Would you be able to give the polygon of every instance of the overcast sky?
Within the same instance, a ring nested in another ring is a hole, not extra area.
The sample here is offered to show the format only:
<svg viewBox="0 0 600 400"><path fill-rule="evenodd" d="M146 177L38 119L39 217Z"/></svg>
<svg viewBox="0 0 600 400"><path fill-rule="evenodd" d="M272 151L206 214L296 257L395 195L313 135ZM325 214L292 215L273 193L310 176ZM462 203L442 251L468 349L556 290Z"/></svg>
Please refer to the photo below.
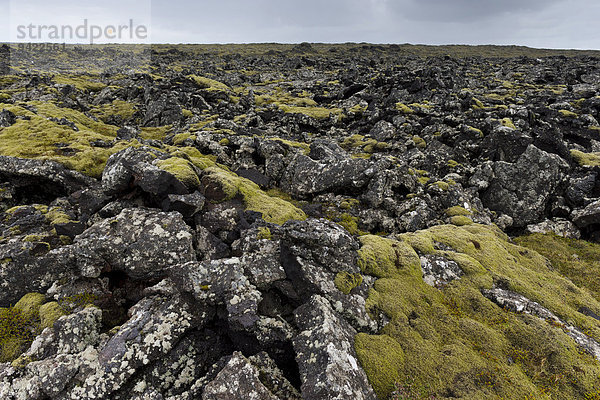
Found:
<svg viewBox="0 0 600 400"><path fill-rule="evenodd" d="M286 43L309 42L351 42L449 44L511 44L550 48L600 49L600 1L595 0L300 0L112 0L96 1L0 0L0 41L16 41L18 25L80 25L84 19L103 28L110 25L126 24L131 18L135 23L147 26L151 34L145 41L165 43L213 43L282 42Z"/></svg>

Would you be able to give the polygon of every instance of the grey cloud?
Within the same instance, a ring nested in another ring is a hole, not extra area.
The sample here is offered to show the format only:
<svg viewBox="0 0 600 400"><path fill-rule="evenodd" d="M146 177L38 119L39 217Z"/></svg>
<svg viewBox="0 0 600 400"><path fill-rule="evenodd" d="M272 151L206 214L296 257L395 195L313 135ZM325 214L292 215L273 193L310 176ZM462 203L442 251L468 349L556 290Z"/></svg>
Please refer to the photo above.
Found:
<svg viewBox="0 0 600 400"><path fill-rule="evenodd" d="M569 2L566 0L416 0L392 1L389 2L391 10L408 19L426 21L451 22L472 23L478 20L485 20L497 18L503 15L518 15L524 13L539 12L556 4Z"/></svg>
<svg viewBox="0 0 600 400"><path fill-rule="evenodd" d="M165 43L288 42L314 41L319 42L358 42L446 44L450 43L479 44L511 44L558 48L599 48L600 34L596 20L600 13L600 3L596 0L303 0L108 0L102 3L82 1L74 5L71 0L56 0L51 6L61 12L52 13L63 19L79 19L91 15L109 22L135 15L136 9L127 7L131 2L142 7L152 4L152 41ZM0 40L9 41L6 24L0 24ZM49 18L45 14L34 10L31 17ZM9 0L0 0L0 23L3 14L1 6ZM30 0L37 3L44 0Z"/></svg>

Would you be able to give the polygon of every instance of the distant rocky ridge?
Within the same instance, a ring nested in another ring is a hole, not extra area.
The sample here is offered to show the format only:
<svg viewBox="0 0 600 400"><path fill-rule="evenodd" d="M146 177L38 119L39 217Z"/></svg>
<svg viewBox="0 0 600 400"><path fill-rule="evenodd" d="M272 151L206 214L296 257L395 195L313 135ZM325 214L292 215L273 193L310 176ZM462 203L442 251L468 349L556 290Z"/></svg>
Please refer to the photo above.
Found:
<svg viewBox="0 0 600 400"><path fill-rule="evenodd" d="M12 70L0 80L0 399L303 399L471 398L594 398L600 395L600 138L600 58L584 53L573 56L521 57L485 57L420 56L393 46L304 44L296 46L171 47L69 49L60 60L87 66L88 72L32 71L23 63L29 53L11 49ZM103 68L90 74L92 64Z"/></svg>

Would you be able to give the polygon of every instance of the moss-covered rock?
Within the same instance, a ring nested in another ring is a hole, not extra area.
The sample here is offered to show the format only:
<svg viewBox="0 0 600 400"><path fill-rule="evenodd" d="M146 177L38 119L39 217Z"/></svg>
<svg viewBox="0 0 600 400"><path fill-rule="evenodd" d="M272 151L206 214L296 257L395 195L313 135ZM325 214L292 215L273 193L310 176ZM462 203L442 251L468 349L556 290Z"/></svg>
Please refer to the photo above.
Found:
<svg viewBox="0 0 600 400"><path fill-rule="evenodd" d="M370 236L362 236L359 263L362 271L379 277L367 298L367 309L376 314L383 313L391 320L377 335L358 334L355 345L358 356L379 397L384 399L392 393L394 381L422 387L423 395L475 399L486 398L552 398L561 399L580 398L595 391L595 378L600 372L600 364L590 356L581 352L574 341L560 327L530 315L513 313L500 308L482 295L482 290L498 284L532 299L598 341L600 337L600 327L595 319L588 316L600 312L600 303L595 295L576 286L562 275L537 252L511 243L506 235L495 227L472 224L465 226L444 225L413 233L398 235L396 240ZM456 262L465 274L461 277L439 290L424 283L418 254L434 254ZM589 315L579 311L584 304ZM595 254L595 249L588 249L588 255ZM564 265L569 255L562 257Z"/></svg>
<svg viewBox="0 0 600 400"><path fill-rule="evenodd" d="M116 135L117 127L97 121L76 110L60 107L50 102L41 102L33 101L21 106L15 105L1 105L0 108L6 108L18 115L29 119L19 119L11 126L4 128L0 131L0 154L13 157L54 160L70 168L94 177L100 177L103 169L109 156L129 146L140 145L136 141L130 142L118 142L111 147L95 147L90 144L98 140L106 142L112 141ZM74 124L77 130L48 118L60 119L64 118Z"/></svg>
<svg viewBox="0 0 600 400"><path fill-rule="evenodd" d="M60 305L56 302L50 302L43 305L39 308L40 326L40 330L48 327L52 327L57 320L62 316L66 314Z"/></svg>
<svg viewBox="0 0 600 400"><path fill-rule="evenodd" d="M361 274L355 273L350 273L346 271L342 271L336 274L334 282L338 290L347 295L355 288L362 284L363 278Z"/></svg>
<svg viewBox="0 0 600 400"><path fill-rule="evenodd" d="M571 155L579 165L584 166L600 166L600 153L585 153L578 150L570 150Z"/></svg>
<svg viewBox="0 0 600 400"><path fill-rule="evenodd" d="M260 240L271 240L272 238L272 234L269 228L267 227L259 227L258 230L257 239Z"/></svg>
<svg viewBox="0 0 600 400"><path fill-rule="evenodd" d="M189 161L179 157L171 157L171 158L156 161L156 166L170 173L183 183L190 189L198 188L200 185L200 179L192 166L191 166Z"/></svg>
<svg viewBox="0 0 600 400"><path fill-rule="evenodd" d="M387 399L394 388L395 383L401 381L401 371L404 364L404 351L398 342L389 336L385 335L370 335L363 333L359 333L355 338L355 348L362 365L374 388L379 399Z"/></svg>
<svg viewBox="0 0 600 400"><path fill-rule="evenodd" d="M14 307L0 308L0 362L10 362L17 358L26 348L31 342L36 334L39 330L39 310L45 300L45 296L38 293L28 293L21 298Z"/></svg>
<svg viewBox="0 0 600 400"><path fill-rule="evenodd" d="M20 311L24 317L29 319L37 317L39 312L40 307L44 304L46 300L44 295L39 293L28 293L21 298L14 306L15 309Z"/></svg>
<svg viewBox="0 0 600 400"><path fill-rule="evenodd" d="M458 216L452 216L450 219L450 223L457 226L461 226L468 225L473 223L473 221L470 217L466 216L462 216L456 215Z"/></svg>
<svg viewBox="0 0 600 400"><path fill-rule="evenodd" d="M216 191L220 193L208 195L221 201L229 200L239 196L243 201L246 209L258 212L262 214L264 220L271 223L282 224L289 220L305 220L307 217L305 213L289 202L279 197L271 197L256 184L249 180L241 177L220 167L215 166L206 168L203 180L205 190Z"/></svg>

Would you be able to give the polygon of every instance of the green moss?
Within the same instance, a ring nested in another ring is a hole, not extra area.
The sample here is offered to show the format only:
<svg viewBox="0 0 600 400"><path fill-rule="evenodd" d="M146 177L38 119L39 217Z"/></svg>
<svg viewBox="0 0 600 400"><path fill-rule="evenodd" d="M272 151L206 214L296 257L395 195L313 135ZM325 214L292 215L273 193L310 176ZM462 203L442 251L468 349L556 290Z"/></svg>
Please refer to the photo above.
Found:
<svg viewBox="0 0 600 400"><path fill-rule="evenodd" d="M412 137L412 139L416 146L421 149L425 149L427 145L426 141L420 137L416 135Z"/></svg>
<svg viewBox="0 0 600 400"><path fill-rule="evenodd" d="M223 200L229 200L239 195L243 199L246 209L261 213L265 221L276 224L282 224L291 219L296 220L306 220L306 214L289 202L280 198L270 196L259 188L260 187L251 181L218 167L210 167L205 170L209 179L219 185L224 195Z"/></svg>
<svg viewBox="0 0 600 400"><path fill-rule="evenodd" d="M504 118L501 120L501 124L506 127L513 129L517 129L516 128L514 124L510 118Z"/></svg>
<svg viewBox="0 0 600 400"><path fill-rule="evenodd" d="M24 241L31 242L38 242L42 239L40 235L37 235L33 234L31 235L26 235L23 239Z"/></svg>
<svg viewBox="0 0 600 400"><path fill-rule="evenodd" d="M171 131L172 127L171 125L167 125L159 127L141 127L140 138L148 140L156 140L163 141L168 133Z"/></svg>
<svg viewBox="0 0 600 400"><path fill-rule="evenodd" d="M30 363L35 360L30 357L21 355L11 362L11 366L16 369L20 369L24 368Z"/></svg>
<svg viewBox="0 0 600 400"><path fill-rule="evenodd" d="M43 212L45 215L47 222L52 225L73 222L75 222L70 218L71 217L58 207L51 207L47 212Z"/></svg>
<svg viewBox="0 0 600 400"><path fill-rule="evenodd" d="M180 145L187 140L190 139L194 142L196 140L196 136L188 132L184 133L176 134L173 139L173 143L175 146Z"/></svg>
<svg viewBox="0 0 600 400"><path fill-rule="evenodd" d="M461 165L456 161L451 159L447 163L448 167L453 168L455 168Z"/></svg>
<svg viewBox="0 0 600 400"><path fill-rule="evenodd" d="M418 180L421 184L422 185L426 185L430 180L430 178L426 176L422 176L418 178Z"/></svg>
<svg viewBox="0 0 600 400"><path fill-rule="evenodd" d="M230 92L231 90L227 85L221 82L208 78L195 75L190 75L186 77L196 82L195 83L199 86L204 89L211 91L217 91Z"/></svg>
<svg viewBox="0 0 600 400"><path fill-rule="evenodd" d="M134 114L135 114L136 110L135 106L129 102L121 100L113 100L112 103L94 107L91 111L91 113L105 122L112 116L116 116L120 117L124 121L131 119Z"/></svg>
<svg viewBox="0 0 600 400"><path fill-rule="evenodd" d="M355 288L362 284L363 278L361 274L357 273L350 273L346 271L342 271L337 273L334 280L335 285L338 290L347 295Z"/></svg>
<svg viewBox="0 0 600 400"><path fill-rule="evenodd" d="M450 186L449 184L443 181L437 181L431 184L436 186L443 191L448 191Z"/></svg>
<svg viewBox="0 0 600 400"><path fill-rule="evenodd" d="M473 223L473 221L470 217L457 215L458 216L454 216L450 217L450 223L457 226L461 226L468 225Z"/></svg>
<svg viewBox="0 0 600 400"><path fill-rule="evenodd" d="M190 118L194 116L193 112L187 109L182 109L182 113L185 118Z"/></svg>
<svg viewBox="0 0 600 400"><path fill-rule="evenodd" d="M342 117L342 109L338 108L311 107L299 106L290 106L282 104L278 106L284 113L301 114L306 115L315 119L320 120L326 119L333 115L338 117Z"/></svg>
<svg viewBox="0 0 600 400"><path fill-rule="evenodd" d="M553 234L538 234L534 234L515 238L515 242L520 245L538 252L549 260L557 271L578 286L587 288L596 299L600 300L600 244L593 243L582 240L578 240L561 237Z"/></svg>
<svg viewBox="0 0 600 400"><path fill-rule="evenodd" d="M202 170L204 170L207 168L216 166L216 156L212 155L203 155L197 148L188 146L184 147L166 146L165 147L172 156L181 158L185 160L189 160L193 165Z"/></svg>
<svg viewBox="0 0 600 400"><path fill-rule="evenodd" d="M275 104L279 106L283 105L305 107L313 107L317 105L315 101L309 98L307 98L307 94L298 97L294 96L280 88L277 88L275 91L268 95L255 95L255 103L260 106L262 105Z"/></svg>
<svg viewBox="0 0 600 400"><path fill-rule="evenodd" d="M58 84L71 85L75 86L78 90L94 92L100 91L106 87L106 84L98 81L96 76L90 75L72 75L61 74L53 76L53 80Z"/></svg>
<svg viewBox="0 0 600 400"><path fill-rule="evenodd" d="M485 107L483 103L478 99L477 98L473 98L472 100L474 104L473 107L473 109L485 109Z"/></svg>
<svg viewBox="0 0 600 400"><path fill-rule="evenodd" d="M302 150L302 151L304 155L308 155L310 152L310 144L294 141L278 138L268 138L271 140L277 141L285 144L291 147L296 148Z"/></svg>
<svg viewBox="0 0 600 400"><path fill-rule="evenodd" d="M568 110L560 109L562 110L558 110L558 111L563 117L568 118L578 118L578 115L575 113Z"/></svg>
<svg viewBox="0 0 600 400"><path fill-rule="evenodd" d="M57 320L62 316L66 314L61 307L57 302L50 302L41 306L39 309L40 325L40 330L48 327L52 327Z"/></svg>
<svg viewBox="0 0 600 400"><path fill-rule="evenodd" d="M38 111L37 115L19 106L13 106L15 113L29 117L29 120L21 119L11 126L0 130L0 154L16 157L36 159L47 159L59 162L70 168L94 177L100 177L106 161L110 155L136 143L119 142L111 148L95 147L90 144L94 140L112 141L116 134L117 127L98 122L75 110L58 107L52 103L30 102ZM79 131L75 131L71 128L49 120L45 117L66 118L72 122L78 127Z"/></svg>
<svg viewBox="0 0 600 400"><path fill-rule="evenodd" d="M359 259L358 263L362 272L379 277L385 277L392 276L396 273L398 269L407 266L415 267L416 265L420 266L420 260L416 253L410 246L405 243L373 235L364 235L359 238L362 246L359 251Z"/></svg>
<svg viewBox="0 0 600 400"><path fill-rule="evenodd" d="M399 102L395 104L396 109L399 111L404 114L413 114L414 112L414 110L405 104L401 102Z"/></svg>
<svg viewBox="0 0 600 400"><path fill-rule="evenodd" d="M497 227L473 224L460 227L451 225L437 226L424 231L398 235L396 240L367 236L360 237L359 264L362 271L379 277L370 292L366 304L368 310L376 315L383 314L392 320L376 335L358 334L355 345L359 359L380 399L385 399L391 394L393 381L404 382L410 378L421 384L428 384L431 393L445 398L449 392L455 398L553 398L560 399L581 398L584 393L593 393L598 375L600 366L593 358L580 352L575 343L562 329L536 317L505 311L484 297L480 291L499 283L538 302L569 323L575 325L596 339L600 338L600 330L597 321L577 311L583 304L595 313L600 312L600 302L587 290L576 286L547 264L545 258L534 251L514 244ZM453 281L442 290L427 286L423 280L417 251L423 254L435 254L456 262L465 274L461 279ZM571 256L565 249L544 241L538 245L555 251L566 267ZM584 246L589 251L581 266L592 260L597 264L597 249ZM398 358L389 363L379 358L388 356ZM597 266L590 267L590 274L598 275ZM396 342L390 350L390 339Z"/></svg>
<svg viewBox="0 0 600 400"><path fill-rule="evenodd" d="M348 109L348 113L349 112L357 114L363 113L367 108L366 106L362 106L359 104L356 105Z"/></svg>
<svg viewBox="0 0 600 400"><path fill-rule="evenodd" d="M355 148L364 146L364 141L365 137L363 135L355 134L351 136L344 139L340 145L343 149L347 150L347 151L352 149Z"/></svg>
<svg viewBox="0 0 600 400"><path fill-rule="evenodd" d="M362 235L366 233L358 228L358 218L344 212L339 219L338 224L346 229L350 234L355 235Z"/></svg>
<svg viewBox="0 0 600 400"><path fill-rule="evenodd" d="M457 216L468 216L472 215L472 212L468 210L461 206L454 206L445 210L445 214L450 217Z"/></svg>
<svg viewBox="0 0 600 400"><path fill-rule="evenodd" d="M229 139L225 138L224 138L220 140L219 143L222 146L228 146L230 143Z"/></svg>
<svg viewBox="0 0 600 400"><path fill-rule="evenodd" d="M21 311L22 315L27 318L30 319L37 316L41 305L45 303L45 295L38 293L28 293L21 298L15 305L14 308Z"/></svg>
<svg viewBox="0 0 600 400"><path fill-rule="evenodd" d="M4 308L0 308L0 362L9 362L15 360L30 344L34 337L39 331L39 310L45 300L44 295L37 293L29 293L22 297L14 307Z"/></svg>
<svg viewBox="0 0 600 400"><path fill-rule="evenodd" d="M394 384L400 380L401 374L404 364L404 353L402 348L397 341L386 335L368 335L364 333L359 333L355 339L355 347L358 356L370 382L375 390L376 394L379 399L387 399L394 388Z"/></svg>
<svg viewBox="0 0 600 400"><path fill-rule="evenodd" d="M586 153L576 150L571 150L570 153L577 163L582 166L600 166L600 153Z"/></svg>
<svg viewBox="0 0 600 400"><path fill-rule="evenodd" d="M259 227L258 230L257 239L260 240L272 240L272 234L269 228L267 227Z"/></svg>
<svg viewBox="0 0 600 400"><path fill-rule="evenodd" d="M360 204L359 200L351 198L345 200L340 203L340 208L344 209L345 210L349 210L359 205Z"/></svg>
<svg viewBox="0 0 600 400"><path fill-rule="evenodd" d="M172 157L165 160L156 160L156 166L170 173L189 188L191 189L200 187L200 181L197 174L190 164L190 162L180 157Z"/></svg>
<svg viewBox="0 0 600 400"><path fill-rule="evenodd" d="M484 136L482 131L479 129L471 126L467 126L467 129L471 132L475 134L479 137L483 137Z"/></svg>
<svg viewBox="0 0 600 400"><path fill-rule="evenodd" d="M64 313L69 313L78 308L84 308L88 306L94 305L98 299L98 296L88 292L83 292L71 296L65 297L59 300L58 303L60 307Z"/></svg>

